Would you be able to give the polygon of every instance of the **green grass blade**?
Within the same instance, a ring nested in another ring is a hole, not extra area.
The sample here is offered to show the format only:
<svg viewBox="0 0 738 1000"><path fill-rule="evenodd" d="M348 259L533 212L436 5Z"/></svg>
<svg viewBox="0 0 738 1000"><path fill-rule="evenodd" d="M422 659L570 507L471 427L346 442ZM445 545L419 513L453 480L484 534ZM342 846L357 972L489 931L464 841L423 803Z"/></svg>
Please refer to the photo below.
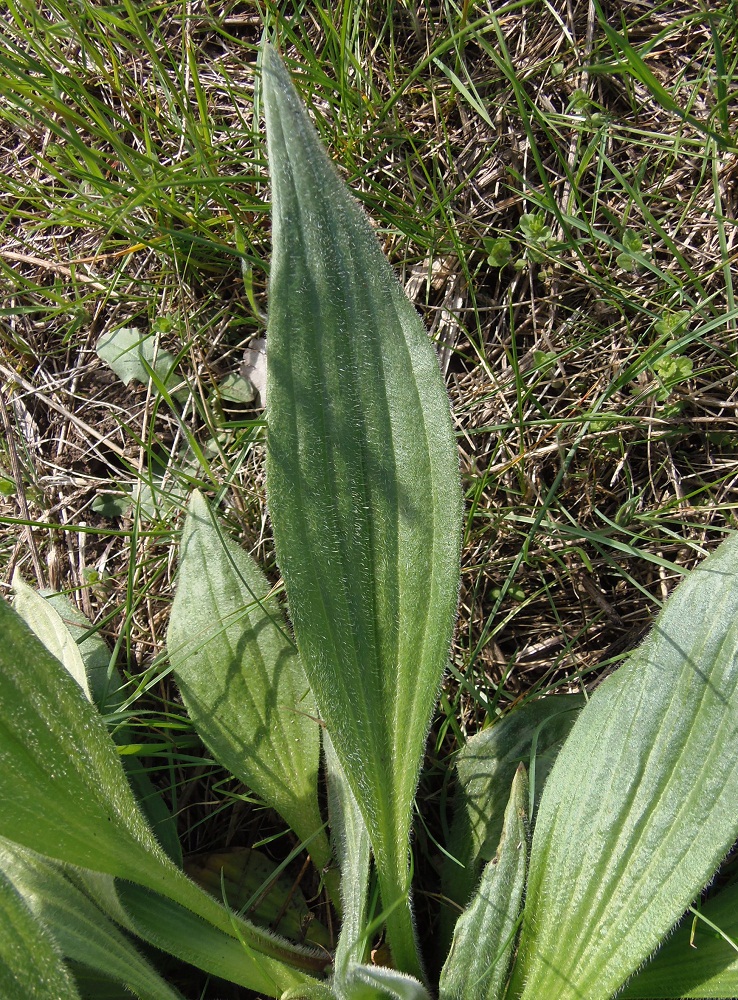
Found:
<svg viewBox="0 0 738 1000"><path fill-rule="evenodd" d="M528 784L525 769L521 763L516 771L505 812L501 838L494 858L486 865L479 885L471 902L456 924L452 945L441 974L439 1000L497 1000L503 995L518 928L526 877L528 844Z"/></svg>
<svg viewBox="0 0 738 1000"><path fill-rule="evenodd" d="M736 152L736 145L729 133L724 136L710 128L693 115L685 111L674 99L649 68L625 35L621 35L608 24L602 11L597 3L595 5L600 25L615 52L621 53L631 75L642 83L657 103L683 121L689 124L716 143L720 149Z"/></svg>
<svg viewBox="0 0 738 1000"><path fill-rule="evenodd" d="M320 739L314 700L297 653L277 603L268 594L270 585L251 557L225 535L202 495L195 492L190 502L181 545L178 583L167 636L168 651L186 708L201 738L219 761L281 814L301 839L309 842L309 850L319 871L331 862L331 853L318 804L317 791Z"/></svg>
<svg viewBox="0 0 738 1000"><path fill-rule="evenodd" d="M399 969L420 975L408 904L409 881L408 848L412 806L424 745L446 660L457 598L460 521L459 473L448 402L433 349L418 318L381 253L372 229L336 174L275 51L264 48L263 81L273 192L273 244L268 335L268 496L278 560L285 581L297 642L319 709L366 822L375 854L393 955Z"/></svg>
<svg viewBox="0 0 738 1000"><path fill-rule="evenodd" d="M735 534L688 576L668 601L649 638L620 669L597 689L556 760L542 797L533 840L524 924L511 997L610 998L657 946L711 877L738 835L738 761L732 750L738 739L738 538Z"/></svg>
<svg viewBox="0 0 738 1000"><path fill-rule="evenodd" d="M60 957L52 940L44 928L31 913L21 896L4 874L0 870L0 994L4 997L28 997L37 1000L79 1000L79 994L74 985L73 979Z"/></svg>

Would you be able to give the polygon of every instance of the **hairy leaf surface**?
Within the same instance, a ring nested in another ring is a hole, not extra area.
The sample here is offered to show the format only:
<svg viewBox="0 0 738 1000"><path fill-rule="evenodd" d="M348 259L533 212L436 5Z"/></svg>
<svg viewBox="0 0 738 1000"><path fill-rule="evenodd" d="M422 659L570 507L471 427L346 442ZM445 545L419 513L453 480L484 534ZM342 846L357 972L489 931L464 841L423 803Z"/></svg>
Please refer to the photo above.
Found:
<svg viewBox="0 0 738 1000"><path fill-rule="evenodd" d="M14 610L20 615L46 647L66 668L70 674L78 683L88 698L92 699L83 658L72 634L65 624L57 610L37 591L27 585L16 571L13 578Z"/></svg>
<svg viewBox="0 0 738 1000"><path fill-rule="evenodd" d="M298 969L287 966L277 959L253 948L250 939L243 933L239 939L226 933L171 900L140 886L125 882L116 882L118 897L133 930L146 941L167 952L218 977L241 985L262 995L277 997L294 986L315 983L313 979ZM327 952L303 949L301 953L305 964L317 974L328 965ZM273 936L274 952L284 951L282 939ZM232 915L234 930L242 930L242 922Z"/></svg>
<svg viewBox="0 0 738 1000"><path fill-rule="evenodd" d="M178 583L167 636L169 654L186 708L200 736L216 758L276 810L308 845L319 870L329 863L331 855L318 804L317 790L320 738L313 696L279 606L269 595L269 583L252 558L225 535L201 494L195 491L190 502L181 544Z"/></svg>
<svg viewBox="0 0 738 1000"><path fill-rule="evenodd" d="M353 965L342 988L336 994L338 1000L431 1000L430 995L423 984L413 977L390 968L371 965Z"/></svg>
<svg viewBox="0 0 738 1000"><path fill-rule="evenodd" d="M520 764L514 778L504 815L502 832L495 857L485 866L480 883L469 905L456 923L452 945L441 975L439 1000L498 1000L503 997L518 929L527 869L528 837L528 783L524 766Z"/></svg>
<svg viewBox="0 0 738 1000"><path fill-rule="evenodd" d="M448 403L434 350L419 319L382 254L367 219L336 174L275 50L264 49L263 80L273 198L273 237L267 346L268 496L279 566L284 578L298 647L320 711L367 825L375 853L395 962L408 972L420 973L406 902L409 887L408 848L412 806L424 745L447 657L456 606L459 572L460 498L458 463Z"/></svg>
<svg viewBox="0 0 738 1000"><path fill-rule="evenodd" d="M65 966L50 935L32 914L18 892L0 870L0 994L4 997L27 997L36 1000L79 1000L79 995L69 971Z"/></svg>
<svg viewBox="0 0 738 1000"><path fill-rule="evenodd" d="M544 791L533 839L524 924L513 986L526 1000L549 995L565 1000L609 998L651 953L704 886L738 835L738 756L729 750L738 744L738 536L733 536L691 573L670 598L645 643L595 691L559 754Z"/></svg>
<svg viewBox="0 0 738 1000"><path fill-rule="evenodd" d="M58 868L43 858L0 838L0 869L10 880L38 920L51 930L60 950L64 956L105 974L110 978L130 987L137 996L147 1000L181 1000L181 994L169 986L120 931L82 891L71 883Z"/></svg>
<svg viewBox="0 0 738 1000"><path fill-rule="evenodd" d="M324 963L315 952L292 945L231 914L173 864L157 842L134 799L113 744L98 713L60 662L54 658L5 601L0 600L0 691L0 801L11 805L0 810L0 835L59 861L126 879L164 894L232 937L248 941L250 948L241 950L244 977L252 970L259 984L263 981L258 971L259 952L278 960L283 957L306 970L320 971ZM296 974L276 960L273 967L284 971L284 988L294 984Z"/></svg>
<svg viewBox="0 0 738 1000"><path fill-rule="evenodd" d="M58 614L76 644L83 661L92 701L103 715L114 712L119 708L125 697L122 679L119 672L111 661L111 652L105 640L98 634L93 631L93 625L65 594L42 591L41 596Z"/></svg>
<svg viewBox="0 0 738 1000"><path fill-rule="evenodd" d="M519 763L526 765L534 791L533 802L537 804L556 756L585 702L584 696L573 694L551 696L531 702L511 711L487 729L471 737L458 754L456 764L459 786L449 846L450 857L443 863L443 893L464 907L467 903L484 864L494 856L501 836L510 787Z"/></svg>
<svg viewBox="0 0 738 1000"><path fill-rule="evenodd" d="M328 735L324 733L323 743L327 777L329 810L332 837L341 875L342 923L334 961L334 981L343 982L351 963L362 964L368 944L365 939L367 924L367 898L371 853L369 838L363 818Z"/></svg>
<svg viewBox="0 0 738 1000"><path fill-rule="evenodd" d="M733 883L700 906L700 917L688 913L674 934L669 937L654 957L626 986L620 997L631 998L667 1000L674 997L695 998L733 998L738 996L738 884Z"/></svg>

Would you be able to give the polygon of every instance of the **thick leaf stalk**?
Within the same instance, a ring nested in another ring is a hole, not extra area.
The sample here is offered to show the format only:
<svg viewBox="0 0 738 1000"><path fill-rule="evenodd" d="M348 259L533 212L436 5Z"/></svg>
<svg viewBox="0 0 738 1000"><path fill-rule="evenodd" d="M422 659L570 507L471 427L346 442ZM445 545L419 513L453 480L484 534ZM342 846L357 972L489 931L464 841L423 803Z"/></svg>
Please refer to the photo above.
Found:
<svg viewBox="0 0 738 1000"><path fill-rule="evenodd" d="M449 648L457 602L461 508L458 462L447 397L434 350L420 321L381 252L370 224L335 172L276 52L267 44L263 57L263 79L273 203L273 237L268 334L268 497L278 561L285 583L298 647L322 717L365 820L375 855L394 962L403 971L420 975L409 906L409 841L412 807L422 755Z"/></svg>

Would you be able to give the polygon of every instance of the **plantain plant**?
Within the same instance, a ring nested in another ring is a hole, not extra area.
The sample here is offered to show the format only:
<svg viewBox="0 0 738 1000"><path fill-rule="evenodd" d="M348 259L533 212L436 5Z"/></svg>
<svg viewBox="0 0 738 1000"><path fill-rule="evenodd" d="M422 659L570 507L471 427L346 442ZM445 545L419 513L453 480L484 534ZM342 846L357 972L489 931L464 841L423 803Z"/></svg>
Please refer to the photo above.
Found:
<svg viewBox="0 0 738 1000"><path fill-rule="evenodd" d="M455 1000L606 1000L611 997L732 997L738 995L738 885L724 874L718 889L699 901L738 835L738 540L731 536L676 589L643 645L588 698L562 694L530 703L469 740L456 760L459 793L444 880L445 909L433 941L419 941L413 916L411 834L414 801L425 745L451 642L459 575L461 488L449 406L432 345L383 256L367 220L337 176L274 48L264 45L262 66L273 202L273 240L268 337L268 500L291 625L257 564L232 541L202 494L190 499L180 548L178 584L167 639L169 658L191 720L212 755L281 815L316 864L341 921L335 948L264 929L257 906L244 915L185 875L171 821L144 775L123 767L117 746L131 739L121 725L107 732L124 699L107 650L62 597L46 599L16 579L14 608L0 601L0 983L4 997L63 998L104 995L100 982L114 980L144 999L180 996L135 944L135 939L263 996L355 1000L377 997ZM386 964L371 964L369 951L383 928L390 949ZM328 827L318 792L326 775ZM369 905L373 875L381 903Z"/></svg>

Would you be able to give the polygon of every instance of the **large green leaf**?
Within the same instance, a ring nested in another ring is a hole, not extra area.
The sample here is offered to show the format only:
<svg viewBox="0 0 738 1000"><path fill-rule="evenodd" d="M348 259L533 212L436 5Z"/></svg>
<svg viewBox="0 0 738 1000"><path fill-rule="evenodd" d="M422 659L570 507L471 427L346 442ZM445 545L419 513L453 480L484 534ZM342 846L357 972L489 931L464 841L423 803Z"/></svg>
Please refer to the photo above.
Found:
<svg viewBox="0 0 738 1000"><path fill-rule="evenodd" d="M65 958L75 960L127 986L142 1000L182 1000L179 992L168 985L116 927L86 895L70 882L58 868L43 858L0 838L0 871L10 880L40 923L48 928Z"/></svg>
<svg viewBox="0 0 738 1000"><path fill-rule="evenodd" d="M70 878L83 889L106 914L128 931L153 946L217 977L243 986L266 996L280 996L286 989L310 990L323 984L295 968L289 968L277 959L254 949L250 928L244 935L243 921L230 911L231 932L204 920L191 910L142 886L97 872L81 869L68 871ZM310 965L314 971L325 970L330 964L330 958L325 949L301 952L304 958L308 953L312 958ZM275 945L281 940L273 937Z"/></svg>
<svg viewBox="0 0 738 1000"><path fill-rule="evenodd" d="M518 929L527 869L528 837L528 782L524 766L520 764L515 774L504 815L501 835L496 855L486 865L479 885L469 905L456 924L452 944L440 978L439 1000L498 1000L503 997Z"/></svg>
<svg viewBox="0 0 738 1000"><path fill-rule="evenodd" d="M733 998L738 996L738 884L733 884L710 899L700 907L700 916L688 914L650 962L631 980L619 996L644 1000L652 998Z"/></svg>
<svg viewBox="0 0 738 1000"><path fill-rule="evenodd" d="M264 983L258 966L259 952L274 959L273 978L281 968L285 978L276 984L283 989L295 984L295 976L321 971L326 960L314 951L289 944L235 916L187 878L162 851L134 799L102 719L61 663L53 657L6 602L0 600L0 780L0 836L61 861L126 879L159 892L231 936L249 942L241 953L244 978L253 972L255 982ZM294 973L280 962L289 962L305 973Z"/></svg>
<svg viewBox="0 0 738 1000"><path fill-rule="evenodd" d="M70 975L45 928L33 916L17 891L0 870L0 995L5 998L31 998L35 1000L79 1000L79 994Z"/></svg>
<svg viewBox="0 0 738 1000"><path fill-rule="evenodd" d="M120 904L134 932L151 944L222 979L239 984L262 995L278 997L286 990L302 984L314 984L315 980L294 969L285 966L275 958L253 949L251 937L241 933L240 937L228 934L172 901L143 887L126 882L115 881ZM328 953L303 950L302 954L313 956L309 966L316 971L329 965ZM232 914L232 931L242 931L243 923Z"/></svg>
<svg viewBox="0 0 738 1000"><path fill-rule="evenodd" d="M151 858L154 865L161 852L132 797L118 757L102 720L74 680L4 601L0 601L0 682L3 696L0 703L0 799L13 805L0 811L0 835L55 858L134 879Z"/></svg>
<svg viewBox="0 0 738 1000"><path fill-rule="evenodd" d="M201 494L195 491L190 502L181 544L178 583L167 636L168 651L184 702L197 731L216 759L278 811L301 839L310 841L309 850L319 870L330 864L331 854L318 804L317 791L320 739L315 705L301 662L275 599L269 597L269 583L251 557L224 534Z"/></svg>
<svg viewBox="0 0 738 1000"><path fill-rule="evenodd" d="M388 933L397 967L416 974L420 972L410 917L408 849L412 807L424 745L446 661L457 600L461 508L458 463L447 398L432 344L379 248L371 226L336 174L275 50L267 45L263 57L263 80L273 201L273 249L269 299L267 408L268 418L267 487L278 561L285 583L298 647L320 711L369 830L388 919Z"/></svg>
<svg viewBox="0 0 738 1000"><path fill-rule="evenodd" d="M511 996L598 1000L610 997L653 951L711 876L738 835L738 566L738 536L733 536L688 576L667 603L648 639L613 676L604 681L583 711L557 759L542 796L533 842L524 923Z"/></svg>

